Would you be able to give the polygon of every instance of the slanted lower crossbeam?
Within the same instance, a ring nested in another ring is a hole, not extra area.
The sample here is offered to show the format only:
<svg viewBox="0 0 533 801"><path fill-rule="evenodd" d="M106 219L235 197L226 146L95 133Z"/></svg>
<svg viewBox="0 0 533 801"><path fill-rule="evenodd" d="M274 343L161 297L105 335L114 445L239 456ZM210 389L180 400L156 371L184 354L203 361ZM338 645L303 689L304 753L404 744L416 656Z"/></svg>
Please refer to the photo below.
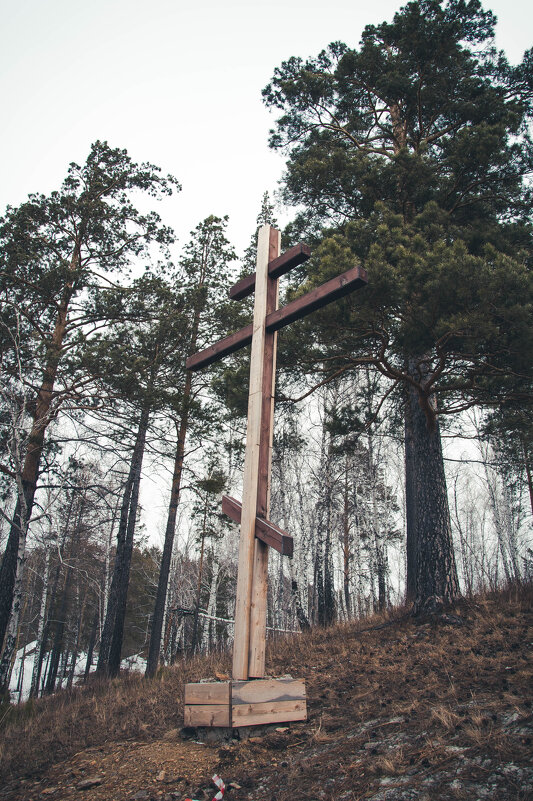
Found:
<svg viewBox="0 0 533 801"><path fill-rule="evenodd" d="M280 528L269 521L256 516L255 525L255 536L263 542L276 550L281 554L289 557L293 557L293 538ZM241 523L242 504L235 499L229 496L222 496L222 512L232 520L237 523Z"/></svg>

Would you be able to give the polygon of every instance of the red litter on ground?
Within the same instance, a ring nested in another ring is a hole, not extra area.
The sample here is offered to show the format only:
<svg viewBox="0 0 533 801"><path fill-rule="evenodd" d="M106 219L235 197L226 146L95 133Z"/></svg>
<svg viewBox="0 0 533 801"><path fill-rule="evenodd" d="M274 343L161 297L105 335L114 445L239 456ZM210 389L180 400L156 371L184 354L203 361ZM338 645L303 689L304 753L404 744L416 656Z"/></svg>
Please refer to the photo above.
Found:
<svg viewBox="0 0 533 801"><path fill-rule="evenodd" d="M223 781L219 776L215 774L212 778L213 783L219 788L219 792L213 797L212 801L222 801L224 794L225 789L225 785ZM195 801L197 800L187 798L183 801Z"/></svg>

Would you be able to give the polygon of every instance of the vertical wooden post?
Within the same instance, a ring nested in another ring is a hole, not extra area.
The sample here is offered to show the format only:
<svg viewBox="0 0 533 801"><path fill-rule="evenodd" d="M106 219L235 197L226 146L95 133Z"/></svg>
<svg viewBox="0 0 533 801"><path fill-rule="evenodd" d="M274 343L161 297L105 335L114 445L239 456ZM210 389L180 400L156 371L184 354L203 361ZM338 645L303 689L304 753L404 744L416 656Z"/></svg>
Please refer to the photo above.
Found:
<svg viewBox="0 0 533 801"><path fill-rule="evenodd" d="M273 332L265 334L265 348L264 355L261 424L259 456L259 477L257 499L257 516L269 520L274 409L277 333ZM256 538L253 571L250 634L249 669L249 678L264 678L265 663L268 579L268 564L269 546ZM267 295L266 314L276 311L278 304L278 279L268 278ZM269 262L278 257L280 253L280 232L270 227L269 246Z"/></svg>
<svg viewBox="0 0 533 801"><path fill-rule="evenodd" d="M264 472L264 463L260 456L261 450L264 387L265 383L265 365L268 347L265 322L269 300L269 283L274 283L268 276L268 265L271 247L271 225L262 225L258 232L253 331L251 353L247 433L243 483L243 497L239 549L235 617L235 630L233 656L233 680L247 680L249 675L251 611L255 548L255 520L257 512L258 488L265 483L260 477L260 464ZM270 396L272 393L273 373L269 380ZM259 593L263 592L261 580ZM277 298L277 286L274 292ZM265 504L268 497L268 489Z"/></svg>

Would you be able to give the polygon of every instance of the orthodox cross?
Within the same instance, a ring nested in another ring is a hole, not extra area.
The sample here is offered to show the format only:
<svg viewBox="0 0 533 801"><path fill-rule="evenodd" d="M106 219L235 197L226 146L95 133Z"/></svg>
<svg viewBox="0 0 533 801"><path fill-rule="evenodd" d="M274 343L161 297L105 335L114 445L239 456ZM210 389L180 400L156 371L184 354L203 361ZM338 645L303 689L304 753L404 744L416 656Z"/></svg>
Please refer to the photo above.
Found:
<svg viewBox="0 0 533 801"><path fill-rule="evenodd" d="M223 497L223 511L240 525L233 659L233 681L264 677L265 667L268 557L269 546L288 556L292 556L292 538L268 520L269 516L277 331L288 324L366 284L366 270L354 267L283 307L278 309L278 277L310 258L310 249L301 243L280 256L280 232L269 225L262 225L258 232L256 272L242 279L229 290L230 298L239 300L255 292L253 323L189 358L185 364L189 370L198 370L251 343L249 394L242 505L233 498Z"/></svg>

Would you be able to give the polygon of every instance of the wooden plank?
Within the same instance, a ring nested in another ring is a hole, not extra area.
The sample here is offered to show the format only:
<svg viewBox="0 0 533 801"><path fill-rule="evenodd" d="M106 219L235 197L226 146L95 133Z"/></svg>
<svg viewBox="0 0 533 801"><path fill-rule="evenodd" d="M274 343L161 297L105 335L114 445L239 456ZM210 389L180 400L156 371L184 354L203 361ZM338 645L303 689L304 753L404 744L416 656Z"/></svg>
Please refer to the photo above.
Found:
<svg viewBox="0 0 533 801"><path fill-rule="evenodd" d="M367 281L367 271L357 266L334 278L324 284L283 307L269 314L266 321L266 331L276 331L318 309L366 285Z"/></svg>
<svg viewBox="0 0 533 801"><path fill-rule="evenodd" d="M264 543L278 551L282 555L292 558L293 554L293 538L281 529L270 522L256 516L256 537Z"/></svg>
<svg viewBox="0 0 533 801"><path fill-rule="evenodd" d="M255 288L256 273L255 272L244 277L231 287L229 291L229 298L235 300L240 300L248 296L254 292Z"/></svg>
<svg viewBox="0 0 533 801"><path fill-rule="evenodd" d="M283 307L268 314L266 322L266 332L274 332L318 309L366 285L367 281L367 273L362 267L354 267L301 297ZM201 369L249 344L252 337L252 324L224 338L208 348L189 357L186 362L187 368L191 370Z"/></svg>
<svg viewBox="0 0 533 801"><path fill-rule="evenodd" d="M299 243L284 253L273 258L269 261L268 268L269 277L274 278L278 278L292 269L308 260L311 254L310 248L303 243ZM256 274L254 273L240 280L229 289L229 296L231 299L238 300L245 298L254 292L255 286Z"/></svg>
<svg viewBox="0 0 533 801"><path fill-rule="evenodd" d="M266 332L263 358L261 412L256 518L269 519L274 410L277 332ZM265 672L266 633L267 611L269 547L258 537L255 542L252 584L252 595L250 629L249 668L248 673L249 677L263 677ZM278 279L270 274L270 265L276 262L280 253L280 232L270 226L266 307L265 317L278 308Z"/></svg>
<svg viewBox="0 0 533 801"><path fill-rule="evenodd" d="M289 557L293 557L293 538L280 528L269 521L256 516L256 523L255 536L280 553ZM222 512L235 522L240 523L241 517L241 503L230 496L222 496Z"/></svg>
<svg viewBox="0 0 533 801"><path fill-rule="evenodd" d="M278 278L292 269L308 260L311 255L311 251L308 245L303 243L299 243L284 253L271 260L268 265L269 275L272 278Z"/></svg>
<svg viewBox="0 0 533 801"><path fill-rule="evenodd" d="M185 705L200 704L204 705L209 704L230 704L230 681L224 682L213 682L191 683L185 684Z"/></svg>
<svg viewBox="0 0 533 801"><path fill-rule="evenodd" d="M291 701L271 702L252 704L241 704L232 706L231 722L233 727L237 727L257 725L265 725L271 723L295 721L307 719L306 700Z"/></svg>
<svg viewBox="0 0 533 801"><path fill-rule="evenodd" d="M215 727L231 727L230 704L208 704L206 705L185 705L184 710L184 725L194 727L198 726Z"/></svg>
<svg viewBox="0 0 533 801"><path fill-rule="evenodd" d="M239 544L233 655L233 678L237 680L248 679L249 672L250 617L255 546L255 522L257 511L257 498L259 474L259 458L261 427L263 376L265 343L265 323L267 303L268 269L271 225L264 225L259 228L256 269L256 285L254 303L253 333L250 364L248 415L243 483L243 498Z"/></svg>
<svg viewBox="0 0 533 801"><path fill-rule="evenodd" d="M301 701L306 699L306 690L304 681L293 679L265 679L245 682L232 682L232 705L288 701Z"/></svg>
<svg viewBox="0 0 533 801"><path fill-rule="evenodd" d="M192 371L195 371L207 366L220 359L250 344L252 340L253 327L250 323L248 326L220 340L213 345L189 357L186 361L186 368Z"/></svg>

